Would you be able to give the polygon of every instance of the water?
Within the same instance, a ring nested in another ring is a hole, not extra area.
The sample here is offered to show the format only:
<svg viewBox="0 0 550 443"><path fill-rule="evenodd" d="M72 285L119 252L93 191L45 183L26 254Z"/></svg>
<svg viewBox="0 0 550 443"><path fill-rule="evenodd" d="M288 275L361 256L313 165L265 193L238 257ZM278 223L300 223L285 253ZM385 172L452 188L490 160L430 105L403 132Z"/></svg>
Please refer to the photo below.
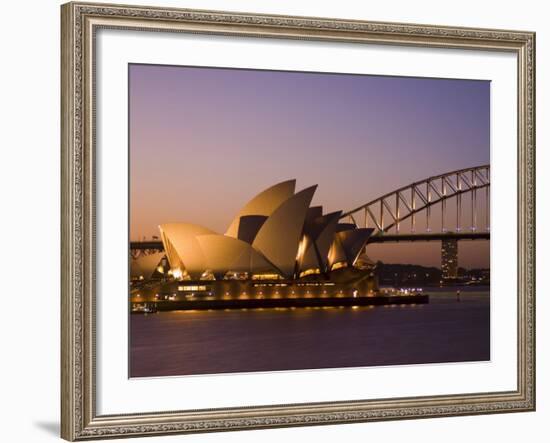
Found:
<svg viewBox="0 0 550 443"><path fill-rule="evenodd" d="M490 329L489 288L475 288L461 288L461 302L456 302L456 288L426 288L425 292L431 295L430 304L412 306L310 309L280 309L216 311L183 311L163 312L147 315L131 315L130 358L130 377L181 375L369 366L472 361L485 361L490 359Z"/></svg>

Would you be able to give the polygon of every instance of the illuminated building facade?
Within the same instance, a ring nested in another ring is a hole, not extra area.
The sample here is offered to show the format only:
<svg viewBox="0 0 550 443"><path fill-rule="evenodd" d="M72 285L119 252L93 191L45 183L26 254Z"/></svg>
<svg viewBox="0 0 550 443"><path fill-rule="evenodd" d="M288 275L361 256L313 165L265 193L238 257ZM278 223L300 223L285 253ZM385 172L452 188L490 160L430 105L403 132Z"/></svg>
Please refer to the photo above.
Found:
<svg viewBox="0 0 550 443"><path fill-rule="evenodd" d="M446 239L442 241L442 248L441 253L442 261L441 265L442 271L442 277L444 280L449 279L456 279L458 276L458 241L455 239Z"/></svg>
<svg viewBox="0 0 550 443"><path fill-rule="evenodd" d="M339 222L341 211L324 214L321 206L309 207L317 185L295 192L295 179L280 183L265 190L248 202L235 217L223 235L201 226L187 223L175 223L163 224L159 227L164 248L173 274L183 279L196 280L211 278L218 280L230 279L237 275L252 279L260 279L264 276L268 279L296 279L307 275L326 274L335 269L354 265L373 230Z"/></svg>
<svg viewBox="0 0 550 443"><path fill-rule="evenodd" d="M291 296L298 290L306 295L310 292L325 294L336 291L335 284L356 284L360 281L370 281L365 287L372 288L372 263L363 252L373 228L358 228L353 224L340 222L342 211L323 213L322 206L310 206L317 185L295 192L296 180L290 180L272 186L251 199L237 214L223 235L205 227L188 223L166 223L159 226L164 252L131 259L131 275L133 279L146 279L162 274L166 283L172 283L176 292L188 292L187 287L204 287L206 292L216 296L246 292L253 288L257 296L264 292L274 295ZM206 284L189 284L185 282L206 282ZM309 287L302 291L300 286Z"/></svg>

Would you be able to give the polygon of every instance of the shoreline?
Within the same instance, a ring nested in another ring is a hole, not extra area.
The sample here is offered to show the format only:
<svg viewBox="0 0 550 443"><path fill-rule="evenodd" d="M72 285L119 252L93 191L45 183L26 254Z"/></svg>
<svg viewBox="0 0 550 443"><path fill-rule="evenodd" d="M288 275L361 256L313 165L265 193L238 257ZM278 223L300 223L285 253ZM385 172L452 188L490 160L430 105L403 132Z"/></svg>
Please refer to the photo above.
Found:
<svg viewBox="0 0 550 443"><path fill-rule="evenodd" d="M279 308L326 307L348 307L394 305L429 304L429 295L423 294L421 295L414 295L354 297L320 297L302 298L259 298L237 299L199 300L180 300L176 301L166 300L151 302L131 302L131 312L136 314L163 311L188 310L214 310L237 309Z"/></svg>

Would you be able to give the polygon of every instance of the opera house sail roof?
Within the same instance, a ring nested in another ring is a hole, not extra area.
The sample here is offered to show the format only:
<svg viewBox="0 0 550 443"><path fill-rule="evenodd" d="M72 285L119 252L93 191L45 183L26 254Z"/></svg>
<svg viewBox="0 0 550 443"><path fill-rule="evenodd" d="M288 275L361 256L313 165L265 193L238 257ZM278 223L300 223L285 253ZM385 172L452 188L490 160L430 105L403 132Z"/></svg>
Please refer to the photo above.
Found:
<svg viewBox="0 0 550 443"><path fill-rule="evenodd" d="M251 279L267 275L272 278L295 279L309 273L326 274L339 267L352 266L363 251L372 229L360 228L348 223L340 223L341 211L324 214L321 206L310 207L317 185L295 192L296 180L289 180L274 185L252 198L237 214L224 234L217 233L208 228L190 223L166 223L159 226L163 246L172 275L176 278L199 280L207 275L217 280L223 279L230 275L244 275ZM137 270L132 269L132 276L139 272L152 273L161 259L162 254L135 265Z"/></svg>

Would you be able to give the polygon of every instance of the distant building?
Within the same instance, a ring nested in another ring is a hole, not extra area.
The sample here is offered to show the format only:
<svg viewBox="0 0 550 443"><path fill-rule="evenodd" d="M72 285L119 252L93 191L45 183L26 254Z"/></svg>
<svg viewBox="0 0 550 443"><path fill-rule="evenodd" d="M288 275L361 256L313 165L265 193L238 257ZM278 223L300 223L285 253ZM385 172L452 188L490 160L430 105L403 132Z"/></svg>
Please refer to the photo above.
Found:
<svg viewBox="0 0 550 443"><path fill-rule="evenodd" d="M454 279L458 278L458 241L455 239L446 239L442 241L442 248L441 253L442 261L441 265L442 271L442 279Z"/></svg>

